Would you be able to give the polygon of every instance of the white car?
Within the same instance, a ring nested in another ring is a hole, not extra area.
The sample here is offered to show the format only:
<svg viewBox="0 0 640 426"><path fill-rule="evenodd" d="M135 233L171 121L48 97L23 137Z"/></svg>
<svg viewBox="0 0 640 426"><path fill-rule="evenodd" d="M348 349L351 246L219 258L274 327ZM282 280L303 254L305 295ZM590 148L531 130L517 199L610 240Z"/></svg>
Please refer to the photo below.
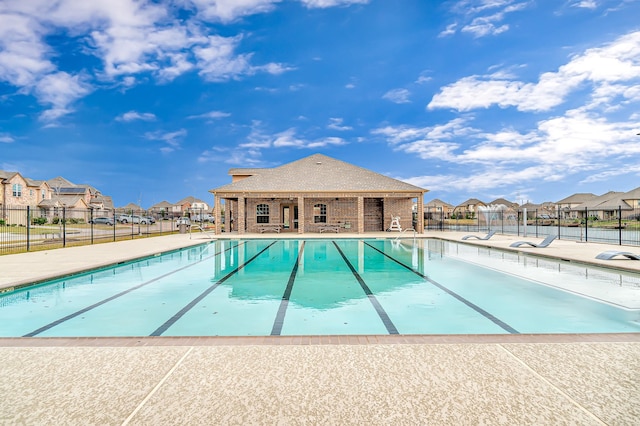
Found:
<svg viewBox="0 0 640 426"><path fill-rule="evenodd" d="M180 218L176 220L176 226L185 225L190 226L191 224L191 222L189 218L187 217L180 217Z"/></svg>

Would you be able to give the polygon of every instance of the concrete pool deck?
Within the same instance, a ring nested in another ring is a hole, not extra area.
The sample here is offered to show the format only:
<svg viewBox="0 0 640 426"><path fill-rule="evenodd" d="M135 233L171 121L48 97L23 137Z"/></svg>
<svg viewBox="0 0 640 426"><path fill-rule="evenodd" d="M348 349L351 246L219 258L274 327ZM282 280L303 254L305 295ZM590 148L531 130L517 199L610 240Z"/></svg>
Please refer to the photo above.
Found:
<svg viewBox="0 0 640 426"><path fill-rule="evenodd" d="M0 338L0 423L5 424L438 424L637 424L640 414L640 333L632 334L577 335L326 336L151 338ZM209 237L199 234L175 235L12 255L0 256L0 289L208 242ZM601 261L594 258L598 253L609 250L640 252L640 248L557 240L545 249L520 248L515 251L640 272L640 262L626 259ZM488 241L466 241L466 243L505 250L515 240L540 241L544 238L496 235ZM304 238L367 237L395 237L389 233L371 234L306 234ZM425 236L456 241L470 232L429 232ZM292 234L251 234L244 238L293 238Z"/></svg>

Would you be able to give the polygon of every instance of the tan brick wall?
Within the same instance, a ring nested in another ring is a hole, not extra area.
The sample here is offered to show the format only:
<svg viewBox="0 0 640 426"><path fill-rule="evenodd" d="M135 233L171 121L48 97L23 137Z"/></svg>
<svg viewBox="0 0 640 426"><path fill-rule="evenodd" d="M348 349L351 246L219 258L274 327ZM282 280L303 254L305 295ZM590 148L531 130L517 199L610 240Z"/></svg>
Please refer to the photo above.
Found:
<svg viewBox="0 0 640 426"><path fill-rule="evenodd" d="M389 226L392 214L401 216L401 225L403 229L412 227L412 198L364 197L364 218L361 224L359 220L358 213L358 198L351 193L331 194L330 198L320 196L306 198L309 194L292 193L280 198L277 193L272 197L256 198L246 198L246 230L236 228L241 222L238 214L244 214L244 209L234 202L227 201L228 205L233 206L234 229L241 233L259 233L259 227L257 223L256 210L258 204L267 204L269 208L269 224L282 224L282 205L298 205L298 219L302 222L304 216L304 223L299 223L299 229L303 228L305 232L319 232L320 224L314 223L314 204L327 204L327 224L349 225L349 232L363 232L382 231ZM304 206L299 206L300 197L304 197ZM291 211L291 221L293 225L293 211ZM292 224L291 230L295 231Z"/></svg>
<svg viewBox="0 0 640 426"><path fill-rule="evenodd" d="M412 206L413 204L412 199L392 198L384 198L384 216L385 230L389 227L393 216L400 216L400 225L402 229L408 229L413 227L412 222Z"/></svg>

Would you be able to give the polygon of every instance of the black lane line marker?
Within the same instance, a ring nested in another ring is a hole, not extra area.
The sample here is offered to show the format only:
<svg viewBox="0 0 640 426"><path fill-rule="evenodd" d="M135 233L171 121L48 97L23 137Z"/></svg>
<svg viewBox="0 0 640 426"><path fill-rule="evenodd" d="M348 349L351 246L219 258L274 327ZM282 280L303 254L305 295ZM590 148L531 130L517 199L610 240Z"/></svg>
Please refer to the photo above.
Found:
<svg viewBox="0 0 640 426"><path fill-rule="evenodd" d="M414 273L433 285L439 288L466 305L479 313L505 330L512 334L520 334L518 331L496 317L453 291L426 276L385 253L377 248L371 245L365 241L364 244L377 251L386 257Z"/></svg>
<svg viewBox="0 0 640 426"><path fill-rule="evenodd" d="M161 335L184 315L203 299L220 285L262 254L278 241L274 241L247 261L223 277L193 300L167 321L152 333L149 336L159 336Z"/></svg>
<svg viewBox="0 0 640 426"><path fill-rule="evenodd" d="M185 266L140 284L87 307L81 310L57 320L21 337L33 337L58 325L64 322L115 299L135 290L157 281L207 260L219 255L223 252L218 252L191 264ZM228 251L240 245L240 244L225 250Z"/></svg>
<svg viewBox="0 0 640 426"><path fill-rule="evenodd" d="M358 282L362 288L384 324L389 334L399 334L397 329L380 303L367 285L335 241L332 241L334 245Z"/></svg>
<svg viewBox="0 0 640 426"><path fill-rule="evenodd" d="M302 241L302 243L298 253L298 257L297 257L286 287L272 328L271 335L280 335L283 325L285 316L293 286L297 273L299 265L299 260L301 257L304 249L305 241Z"/></svg>

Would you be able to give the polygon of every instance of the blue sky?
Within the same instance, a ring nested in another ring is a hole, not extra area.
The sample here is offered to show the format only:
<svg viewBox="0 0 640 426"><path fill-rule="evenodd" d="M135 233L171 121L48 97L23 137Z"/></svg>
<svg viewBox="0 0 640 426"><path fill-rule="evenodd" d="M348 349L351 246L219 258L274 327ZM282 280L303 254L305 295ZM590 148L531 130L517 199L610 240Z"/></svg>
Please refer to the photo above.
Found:
<svg viewBox="0 0 640 426"><path fill-rule="evenodd" d="M87 183L112 196L116 206L140 202L143 207L192 195L213 204L210 189L229 183L228 169L236 167L274 167L318 152L429 189L426 202L436 197L455 205L473 197L488 202L500 196L516 202L556 201L577 192L628 191L640 186L640 93L640 0L117 0L1 0L0 5L0 170L17 171L35 180L62 176L76 183Z"/></svg>

